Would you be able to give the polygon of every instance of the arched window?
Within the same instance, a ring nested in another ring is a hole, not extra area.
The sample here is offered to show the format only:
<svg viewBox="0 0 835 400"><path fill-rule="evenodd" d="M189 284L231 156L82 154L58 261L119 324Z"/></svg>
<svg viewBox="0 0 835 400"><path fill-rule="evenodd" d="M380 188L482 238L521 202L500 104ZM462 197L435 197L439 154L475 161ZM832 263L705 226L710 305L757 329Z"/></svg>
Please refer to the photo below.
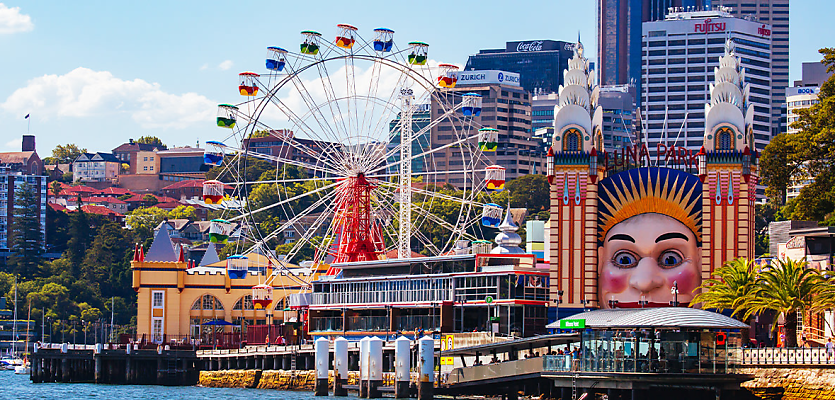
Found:
<svg viewBox="0 0 835 400"><path fill-rule="evenodd" d="M563 150L566 151L580 151L580 142L581 136L580 131L574 128L569 128L571 129L566 130L563 136L563 141L564 145Z"/></svg>
<svg viewBox="0 0 835 400"><path fill-rule="evenodd" d="M598 151L602 151L603 149L603 137L602 133L598 132L595 136L595 146Z"/></svg>
<svg viewBox="0 0 835 400"><path fill-rule="evenodd" d="M222 303L214 296L209 294L205 294L196 300L192 305L191 310L217 311L221 311L224 309Z"/></svg>
<svg viewBox="0 0 835 400"><path fill-rule="evenodd" d="M254 305L252 301L252 295L245 295L234 304L233 310L254 310Z"/></svg>
<svg viewBox="0 0 835 400"><path fill-rule="evenodd" d="M730 128L726 127L722 127L716 134L716 150L729 150L733 149L733 137L734 133Z"/></svg>

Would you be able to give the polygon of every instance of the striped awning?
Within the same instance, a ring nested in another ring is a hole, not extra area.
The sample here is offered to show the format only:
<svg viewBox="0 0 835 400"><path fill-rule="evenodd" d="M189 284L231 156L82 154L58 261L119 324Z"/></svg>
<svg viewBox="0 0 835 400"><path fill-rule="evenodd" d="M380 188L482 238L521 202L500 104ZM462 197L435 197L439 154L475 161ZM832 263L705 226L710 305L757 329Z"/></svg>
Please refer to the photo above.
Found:
<svg viewBox="0 0 835 400"><path fill-rule="evenodd" d="M645 328L680 329L736 329L749 328L747 324L718 313L699 309L679 307L662 307L658 308L630 309L617 309L597 310L576 314L562 320L585 320L585 328L598 329L622 329ZM550 329L560 329L560 320L546 326Z"/></svg>

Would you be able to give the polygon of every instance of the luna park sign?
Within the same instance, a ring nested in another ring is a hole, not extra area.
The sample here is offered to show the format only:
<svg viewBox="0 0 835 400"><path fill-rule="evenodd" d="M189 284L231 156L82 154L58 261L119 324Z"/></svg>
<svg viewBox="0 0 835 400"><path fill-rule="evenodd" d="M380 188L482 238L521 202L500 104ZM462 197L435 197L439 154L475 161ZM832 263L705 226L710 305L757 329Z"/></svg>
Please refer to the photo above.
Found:
<svg viewBox="0 0 835 400"><path fill-rule="evenodd" d="M645 166L663 166L669 168L692 172L696 171L698 167L697 151L679 146L668 146L662 143L657 143L656 153L653 158L649 152L646 144L637 144L630 146L625 146L619 149L612 151L604 151L602 157L602 163L607 173L615 173L634 168Z"/></svg>

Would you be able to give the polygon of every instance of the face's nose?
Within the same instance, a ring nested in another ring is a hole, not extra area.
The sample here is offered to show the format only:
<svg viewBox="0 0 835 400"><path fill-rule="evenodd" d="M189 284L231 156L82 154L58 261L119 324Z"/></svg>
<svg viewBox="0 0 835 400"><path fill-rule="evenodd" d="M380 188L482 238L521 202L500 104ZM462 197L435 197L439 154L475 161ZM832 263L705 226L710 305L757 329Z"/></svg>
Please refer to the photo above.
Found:
<svg viewBox="0 0 835 400"><path fill-rule="evenodd" d="M629 285L636 290L643 294L647 294L652 291L660 287L664 284L664 278L660 273L660 269L657 264L656 260L650 257L645 257L639 261L639 262L629 279Z"/></svg>

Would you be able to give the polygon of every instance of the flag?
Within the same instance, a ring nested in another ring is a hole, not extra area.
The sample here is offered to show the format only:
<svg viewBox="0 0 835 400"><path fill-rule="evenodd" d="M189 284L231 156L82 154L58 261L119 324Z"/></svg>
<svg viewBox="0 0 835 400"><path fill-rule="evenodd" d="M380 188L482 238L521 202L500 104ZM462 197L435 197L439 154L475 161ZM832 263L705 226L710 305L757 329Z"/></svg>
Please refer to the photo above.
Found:
<svg viewBox="0 0 835 400"><path fill-rule="evenodd" d="M24 119L28 119L30 115L31 114L27 114Z"/></svg>

